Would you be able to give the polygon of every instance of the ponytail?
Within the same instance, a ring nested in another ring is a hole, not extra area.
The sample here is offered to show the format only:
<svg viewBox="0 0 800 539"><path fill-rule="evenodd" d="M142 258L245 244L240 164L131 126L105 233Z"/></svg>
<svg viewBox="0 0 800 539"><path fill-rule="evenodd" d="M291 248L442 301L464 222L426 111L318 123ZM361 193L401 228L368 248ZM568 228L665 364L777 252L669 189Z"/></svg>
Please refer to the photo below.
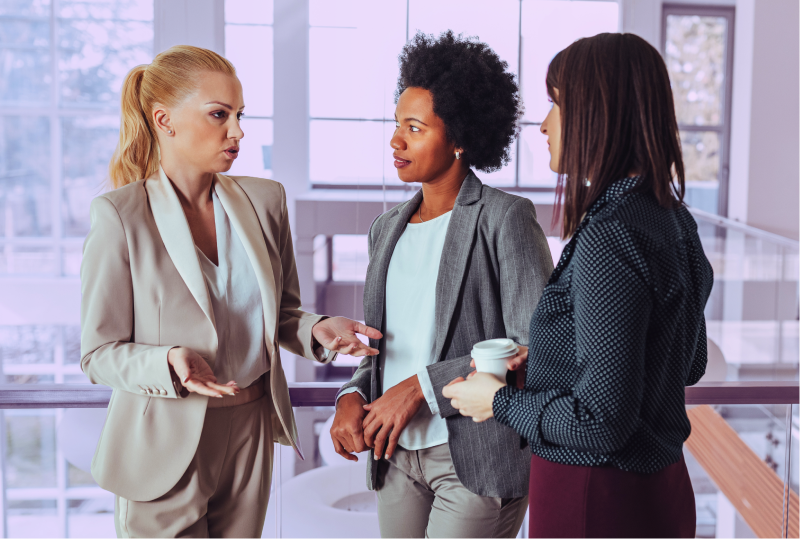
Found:
<svg viewBox="0 0 800 539"><path fill-rule="evenodd" d="M126 77L122 87L121 108L121 121L119 139L119 143L110 163L109 170L109 176L115 189L139 179L147 178L157 170L158 164L158 150L157 141L150 127L148 115L143 109L140 96L142 83L147 67L146 65L139 65L132 69Z"/></svg>
<svg viewBox="0 0 800 539"><path fill-rule="evenodd" d="M175 46L156 56L151 64L137 66L128 73L122 86L121 99L121 119L119 143L109 164L109 176L114 189L149 177L157 171L159 166L159 148L151 115L154 105L175 106L195 90L199 81L199 74L205 72L218 72L236 76L235 68L229 61L213 51L191 46Z"/></svg>

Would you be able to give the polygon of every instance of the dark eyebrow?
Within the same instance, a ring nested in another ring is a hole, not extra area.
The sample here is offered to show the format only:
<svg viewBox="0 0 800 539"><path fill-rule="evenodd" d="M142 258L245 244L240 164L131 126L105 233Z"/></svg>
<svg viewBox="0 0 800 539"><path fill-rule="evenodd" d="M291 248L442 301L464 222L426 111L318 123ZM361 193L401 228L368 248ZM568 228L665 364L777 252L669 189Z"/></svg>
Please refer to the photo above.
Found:
<svg viewBox="0 0 800 539"><path fill-rule="evenodd" d="M414 121L426 126L428 125L424 122L416 118L411 117L403 119L405 122Z"/></svg>
<svg viewBox="0 0 800 539"><path fill-rule="evenodd" d="M233 110L233 107L230 105L222 102L216 101L212 101L205 104L217 104L222 106L228 109L229 110ZM244 109L244 106L241 108Z"/></svg>

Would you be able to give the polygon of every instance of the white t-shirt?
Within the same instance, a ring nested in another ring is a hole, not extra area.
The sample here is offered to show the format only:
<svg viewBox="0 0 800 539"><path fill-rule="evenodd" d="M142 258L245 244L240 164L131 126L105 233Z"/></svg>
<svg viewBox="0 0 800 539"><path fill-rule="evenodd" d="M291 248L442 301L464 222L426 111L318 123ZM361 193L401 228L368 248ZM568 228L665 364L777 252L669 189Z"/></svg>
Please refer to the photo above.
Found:
<svg viewBox="0 0 800 539"><path fill-rule="evenodd" d="M214 313L218 340L218 351L213 371L220 385L235 380L243 389L269 370L264 339L264 325L263 306L260 291L254 269L239 237L231 226L229 219L216 194L212 190L219 266L215 265L196 247L202 270L206 280Z"/></svg>
<svg viewBox="0 0 800 539"><path fill-rule="evenodd" d="M418 375L428 406L423 405L402 433L398 442L401 447L410 450L428 448L448 442L448 435L445 419L439 415L431 382L425 367L434 363L434 343L436 332L435 312L436 308L436 287L440 262L451 214L449 212L437 218L421 223L407 225L395 248L389 265L386 284L386 313L385 354L380 356L383 392L414 375Z"/></svg>

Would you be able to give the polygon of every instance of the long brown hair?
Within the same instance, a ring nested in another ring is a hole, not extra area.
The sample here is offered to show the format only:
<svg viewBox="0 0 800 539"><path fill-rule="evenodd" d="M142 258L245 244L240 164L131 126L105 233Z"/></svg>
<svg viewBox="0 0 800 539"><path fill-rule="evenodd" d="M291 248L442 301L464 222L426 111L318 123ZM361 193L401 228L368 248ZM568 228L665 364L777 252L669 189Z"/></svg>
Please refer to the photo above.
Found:
<svg viewBox="0 0 800 539"><path fill-rule="evenodd" d="M197 87L200 75L205 72L219 72L235 76L236 70L229 61L213 51L192 46L173 46L156 56L151 64L135 66L124 79L121 95L121 121L119 143L109 165L109 174L112 184L116 188L147 178L158 170L159 152L151 112L155 104L174 106L194 91Z"/></svg>
<svg viewBox="0 0 800 539"><path fill-rule="evenodd" d="M664 61L656 49L637 35L605 33L579 40L560 52L550 63L546 80L548 95L561 109L561 148L555 220L560 212L558 207L563 203L562 238L571 237L582 216L610 184L635 172L642 177L637 189L652 192L662 207L677 207L682 204L685 190L685 178L678 127L668 73Z"/></svg>

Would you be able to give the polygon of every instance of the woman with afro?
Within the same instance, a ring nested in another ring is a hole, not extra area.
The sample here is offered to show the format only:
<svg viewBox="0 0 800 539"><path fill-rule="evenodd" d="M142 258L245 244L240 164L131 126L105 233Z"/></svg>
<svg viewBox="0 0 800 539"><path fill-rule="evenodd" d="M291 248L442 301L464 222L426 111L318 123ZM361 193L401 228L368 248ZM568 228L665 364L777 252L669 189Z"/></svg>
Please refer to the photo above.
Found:
<svg viewBox="0 0 800 539"><path fill-rule="evenodd" d="M472 345L488 339L507 338L519 345L517 354L508 361L508 382L517 384L517 373L524 372L530 318L553 268L548 245L531 201L483 185L475 171L491 172L508 163L522 112L518 85L508 66L486 44L446 32L437 38L419 33L405 46L400 57L400 73L396 94L396 129L390 143L400 180L422 185L414 197L375 219L368 236L370 262L364 292L365 323L382 331L384 338L369 343L381 353L366 358L337 396L337 410L331 433L337 452L349 460L358 460L354 453L369 450L367 485L377 491L380 528L382 537L516 537L527 507L530 450L515 431L492 420L480 423L461 415L442 394L443 386L470 373Z"/></svg>

